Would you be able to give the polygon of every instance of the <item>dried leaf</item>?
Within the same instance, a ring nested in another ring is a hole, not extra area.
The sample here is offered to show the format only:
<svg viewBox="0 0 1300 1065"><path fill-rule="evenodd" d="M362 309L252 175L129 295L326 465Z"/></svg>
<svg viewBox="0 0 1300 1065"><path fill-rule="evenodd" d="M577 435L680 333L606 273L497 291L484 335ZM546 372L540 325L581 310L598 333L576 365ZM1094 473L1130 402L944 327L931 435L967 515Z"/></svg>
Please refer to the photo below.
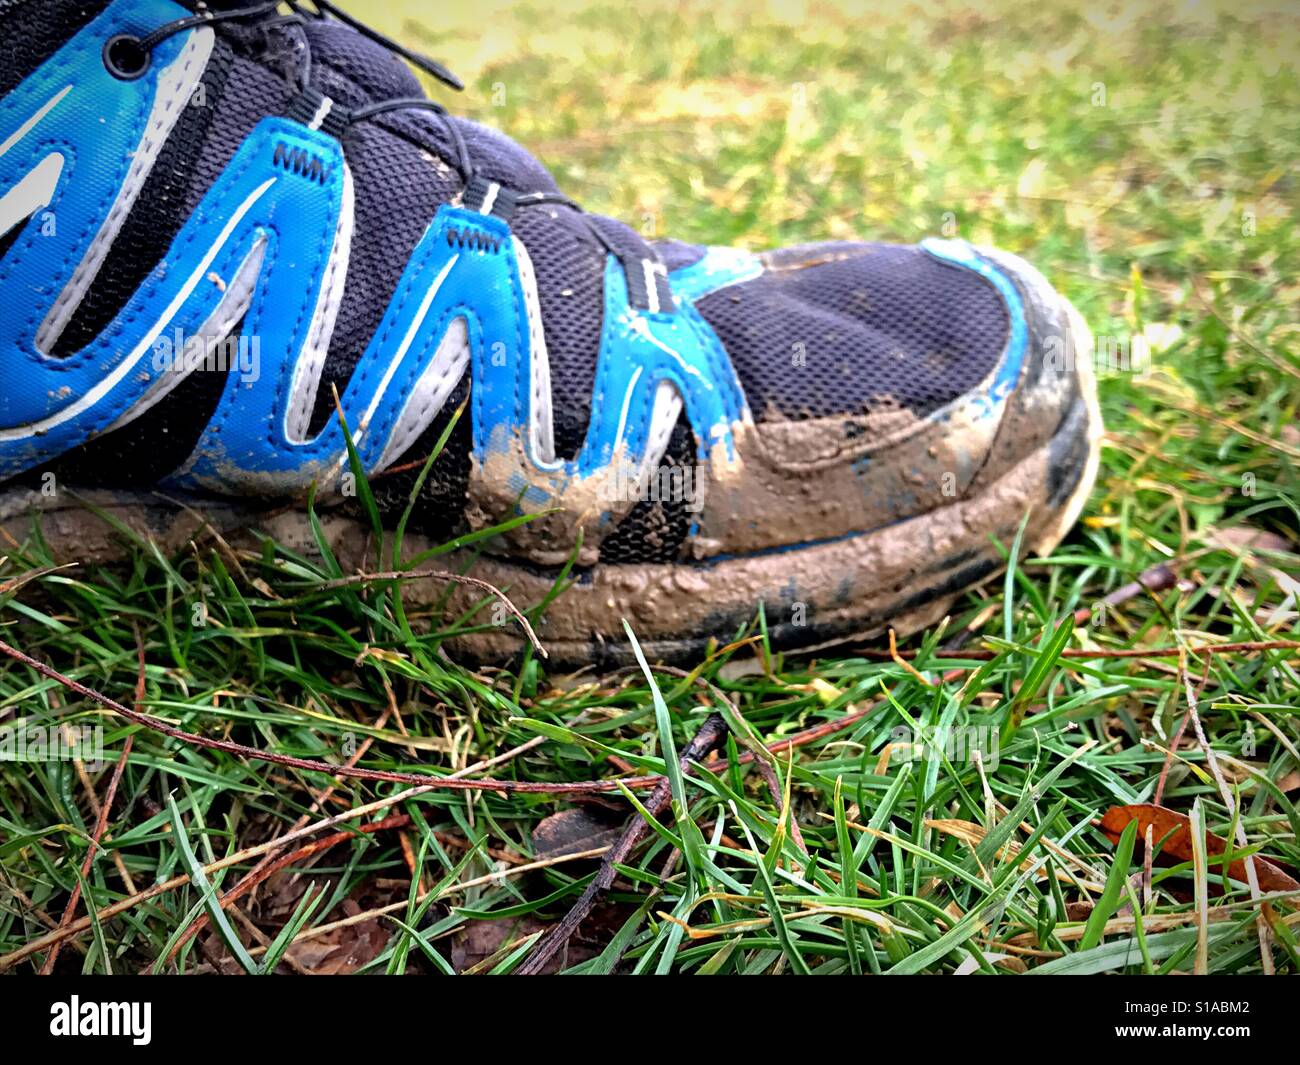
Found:
<svg viewBox="0 0 1300 1065"><path fill-rule="evenodd" d="M299 966L316 975L342 975L354 972L371 962L382 953L392 934L391 929L375 917L352 925L345 925L319 936L293 943L285 953ZM362 908L352 897L344 900L341 910L346 917L354 917L363 912Z"/></svg>
<svg viewBox="0 0 1300 1065"><path fill-rule="evenodd" d="M1212 529L1204 538L1226 548L1248 551L1292 552L1293 546L1290 541L1272 532L1246 525Z"/></svg>
<svg viewBox="0 0 1300 1065"><path fill-rule="evenodd" d="M591 850L612 845L622 832L624 815L589 806L582 806L561 811L544 818L533 831L533 845L536 858L543 859Z"/></svg>
<svg viewBox="0 0 1300 1065"><path fill-rule="evenodd" d="M1103 816L1100 827L1114 843L1128 824L1135 819L1139 824L1138 839L1144 838L1148 826L1152 827L1154 840L1160 843L1161 853L1183 861L1192 861L1192 839L1188 815L1151 804L1110 807ZM1260 888L1264 891L1300 891L1300 884L1275 864L1256 854L1254 861ZM1223 839L1207 832L1205 846L1209 856L1223 855L1227 847ZM1241 883L1248 882L1244 859L1237 859L1228 864L1228 875ZM1215 870L1221 863L1212 863Z"/></svg>

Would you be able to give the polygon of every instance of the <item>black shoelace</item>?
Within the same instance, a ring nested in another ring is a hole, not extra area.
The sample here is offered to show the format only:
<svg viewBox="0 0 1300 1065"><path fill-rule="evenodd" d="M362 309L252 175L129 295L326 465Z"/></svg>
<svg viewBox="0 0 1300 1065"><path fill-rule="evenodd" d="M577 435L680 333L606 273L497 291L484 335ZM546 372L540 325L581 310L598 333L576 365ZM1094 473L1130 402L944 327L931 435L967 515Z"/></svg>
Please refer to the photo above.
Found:
<svg viewBox="0 0 1300 1065"><path fill-rule="evenodd" d="M332 17L456 90L463 90L463 82L441 63L409 49L343 11L328 0L284 0L294 13L290 15L277 15L282 0L262 0L246 7L212 10L200 5L195 14L166 23L143 37L117 35L107 42L104 52L105 63L115 76L128 80L139 78L149 70L155 47L174 36L196 28L240 21L271 20L281 24L300 23L306 18L322 19ZM473 173L473 164L463 137L444 106L424 97L402 97L379 102L348 112L347 125L399 110L422 110L437 116L453 146L456 165L467 185ZM309 81L310 57L309 51L303 81ZM315 11L304 11L304 2L310 2Z"/></svg>
<svg viewBox="0 0 1300 1065"><path fill-rule="evenodd" d="M153 49L169 38L192 29L225 23L261 21L276 24L302 24L305 20L333 18L400 57L454 90L461 91L465 84L442 63L410 49L344 11L329 0L261 0L246 7L209 9L200 1L195 14L166 23L145 36L117 35L105 43L104 62L112 74L129 81L143 76L151 66ZM455 159L451 160L467 189L475 183L475 167L462 132L443 105L424 96L388 98L347 112L343 120L343 128L393 112L416 110L431 114L440 124L451 144ZM582 212L581 206L562 194L549 192L515 193L510 199L515 206L557 204ZM620 255L599 227L588 220L588 228L597 242L612 254ZM309 90L311 57L308 46L300 90ZM278 15L282 3L294 13Z"/></svg>

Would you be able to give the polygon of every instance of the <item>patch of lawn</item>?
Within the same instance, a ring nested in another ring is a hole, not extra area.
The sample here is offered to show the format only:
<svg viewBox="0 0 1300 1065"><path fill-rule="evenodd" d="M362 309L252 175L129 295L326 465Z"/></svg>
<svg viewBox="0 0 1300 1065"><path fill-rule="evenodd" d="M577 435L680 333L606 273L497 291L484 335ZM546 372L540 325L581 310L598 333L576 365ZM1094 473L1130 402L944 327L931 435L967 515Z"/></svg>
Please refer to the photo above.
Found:
<svg viewBox="0 0 1300 1065"><path fill-rule="evenodd" d="M1300 687L1298 641L1300 242L1294 217L1300 125L1298 20L1262 7L1131 3L1094 14L1094 4L952 4L923 17L915 5L733 5L623 4L453 6L443 23L423 22L426 3L375 4L374 21L473 79L449 107L502 128L537 152L575 199L657 236L759 247L810 239L960 237L1025 254L1075 302L1097 335L1106 436L1101 477L1080 525L1050 558L1026 560L967 599L945 628L912 638L906 667L875 646L814 659L773 656L751 641L678 671L640 674L557 676L530 657L519 671L464 669L442 650L453 623L404 613L394 584L318 590L335 572L275 545L244 558L205 548L170 560L142 546L126 568L78 567L22 579L51 564L38 537L2 548L0 638L90 687L130 705L143 662L142 709L191 732L286 755L387 770L562 784L660 771L717 710L731 727L715 761L687 767L578 935L552 963L579 972L1169 972L1297 972L1295 896L1277 898L1266 960L1249 891L1215 864L1156 866L1144 889L1140 838L1127 868L1094 820L1111 805L1154 802L1168 761L1160 802L1293 871L1300 862ZM511 971L582 892L633 805L626 796L443 790L325 775L192 746L129 723L19 662L0 659L0 725L101 729L106 763L0 762L0 966L37 970L79 878L116 760L133 743L76 916L100 915L63 944L60 971L237 970L279 958L278 970ZM215 930L205 925L216 894L234 888L291 831L290 862L234 901ZM1163 563L1177 576L1104 608L1101 600ZM910 742L972 741L923 760ZM366 814L307 833L301 827L366 806ZM1199 711L1169 758L1192 699ZM754 752L793 737L766 765ZM557 854L558 833L587 858Z"/></svg>

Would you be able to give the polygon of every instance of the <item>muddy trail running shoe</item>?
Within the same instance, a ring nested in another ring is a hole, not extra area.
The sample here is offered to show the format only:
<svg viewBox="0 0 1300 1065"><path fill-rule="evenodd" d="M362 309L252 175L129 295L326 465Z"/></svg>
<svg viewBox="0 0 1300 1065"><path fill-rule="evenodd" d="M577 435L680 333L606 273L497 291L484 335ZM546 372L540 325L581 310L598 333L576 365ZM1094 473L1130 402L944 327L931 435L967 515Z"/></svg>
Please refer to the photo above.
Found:
<svg viewBox="0 0 1300 1065"><path fill-rule="evenodd" d="M909 246L844 242L753 252L644 240L626 225L583 211L563 196L546 169L512 141L427 99L411 67L455 86L454 76L324 2L176 4L165 0L0 0L0 532L20 542L40 530L58 560L105 561L125 552L121 525L179 552L192 540L268 535L302 552L314 549L304 501L314 483L325 533L346 567L374 560L373 533L356 496L344 434L349 432L385 520L395 522L415 494L405 554L526 514L528 518L450 558L528 607L542 601L568 563L573 584L548 609L539 631L554 660L608 664L628 655L621 619L630 619L649 657L687 658L763 615L774 646L801 647L934 623L964 590L994 574L1026 515L1024 545L1046 552L1070 530L1094 481L1101 428L1082 321L1036 270L1014 256L946 239ZM523 645L513 621L462 641L473 657L499 660ZM426 459L446 432L446 446L415 493Z"/></svg>

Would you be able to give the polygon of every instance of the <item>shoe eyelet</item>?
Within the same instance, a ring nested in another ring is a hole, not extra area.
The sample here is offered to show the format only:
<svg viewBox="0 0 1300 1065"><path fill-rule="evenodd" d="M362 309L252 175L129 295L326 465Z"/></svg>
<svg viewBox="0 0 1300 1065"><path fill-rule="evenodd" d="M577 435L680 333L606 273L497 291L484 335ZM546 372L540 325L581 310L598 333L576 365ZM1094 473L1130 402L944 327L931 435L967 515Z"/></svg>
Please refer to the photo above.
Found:
<svg viewBox="0 0 1300 1065"><path fill-rule="evenodd" d="M103 63L108 72L118 80L127 81L137 80L149 70L152 60L150 52L142 46L141 38L128 34L113 35L105 44L103 51Z"/></svg>

